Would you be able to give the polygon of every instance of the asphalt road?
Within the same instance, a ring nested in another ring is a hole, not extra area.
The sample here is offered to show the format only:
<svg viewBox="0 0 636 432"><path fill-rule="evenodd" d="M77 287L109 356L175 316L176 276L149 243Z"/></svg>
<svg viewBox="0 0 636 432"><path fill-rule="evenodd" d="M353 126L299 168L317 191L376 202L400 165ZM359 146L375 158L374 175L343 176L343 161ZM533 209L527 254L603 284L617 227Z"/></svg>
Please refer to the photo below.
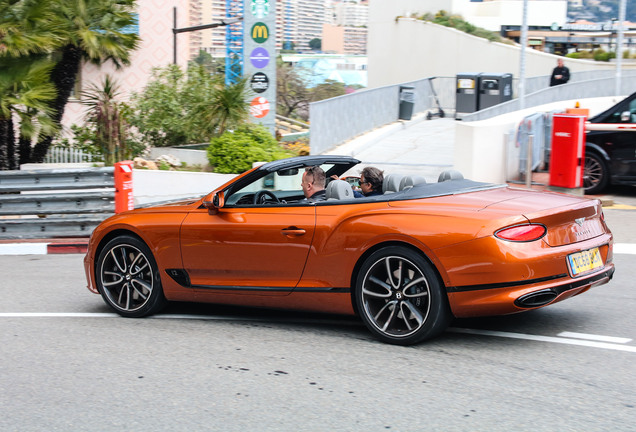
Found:
<svg viewBox="0 0 636 432"><path fill-rule="evenodd" d="M355 318L225 308L206 305L175 304L159 317L138 320L115 317L98 296L86 291L81 255L1 256L0 311L0 431L338 431L633 431L636 412L636 300L634 254L616 254L616 276L611 283L551 307L512 316L455 321L443 336L415 347L398 347L377 342ZM609 208L604 212L618 243L636 243L634 209Z"/></svg>

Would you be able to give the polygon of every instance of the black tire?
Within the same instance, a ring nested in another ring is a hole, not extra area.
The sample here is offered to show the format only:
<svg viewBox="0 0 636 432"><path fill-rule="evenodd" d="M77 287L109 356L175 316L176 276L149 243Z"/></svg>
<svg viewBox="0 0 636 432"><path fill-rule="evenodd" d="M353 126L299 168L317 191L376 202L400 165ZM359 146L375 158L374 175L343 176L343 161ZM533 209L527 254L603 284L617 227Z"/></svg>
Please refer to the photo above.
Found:
<svg viewBox="0 0 636 432"><path fill-rule="evenodd" d="M585 159L583 185L586 194L596 194L602 191L609 184L609 171L606 163L601 156L592 152L586 152Z"/></svg>
<svg viewBox="0 0 636 432"><path fill-rule="evenodd" d="M167 303L162 288L158 267L150 250L146 244L137 238L127 235L123 235L110 240L102 250L97 260L95 268L96 285L105 302L119 314L126 317L142 317L159 312Z"/></svg>
<svg viewBox="0 0 636 432"><path fill-rule="evenodd" d="M357 276L354 298L358 312L367 327L375 337L385 342L398 345L411 345L436 336L443 332L450 322L451 315L447 297L435 272L429 263L419 254L405 247L393 246L380 249L369 256L362 265Z"/></svg>

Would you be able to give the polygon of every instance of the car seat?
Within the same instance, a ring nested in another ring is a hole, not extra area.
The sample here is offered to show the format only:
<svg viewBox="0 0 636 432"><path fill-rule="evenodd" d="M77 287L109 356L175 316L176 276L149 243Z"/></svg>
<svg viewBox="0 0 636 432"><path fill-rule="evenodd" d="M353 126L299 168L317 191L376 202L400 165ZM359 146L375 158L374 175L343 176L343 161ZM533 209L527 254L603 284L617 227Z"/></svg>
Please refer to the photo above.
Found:
<svg viewBox="0 0 636 432"><path fill-rule="evenodd" d="M354 198L353 190L351 186L347 181L341 180L331 180L327 186L325 194L327 200L337 200L350 199Z"/></svg>
<svg viewBox="0 0 636 432"><path fill-rule="evenodd" d="M404 177L403 177L400 183L399 188L400 191L404 190L409 189L418 184L426 183L426 179L424 177L420 176L412 176L408 175Z"/></svg>
<svg viewBox="0 0 636 432"><path fill-rule="evenodd" d="M400 184L404 176L399 174L389 174L384 177L382 188L382 192L386 194L387 193L392 193L396 192L400 190Z"/></svg>
<svg viewBox="0 0 636 432"><path fill-rule="evenodd" d="M455 180L464 179L463 175L458 171L454 170L445 170L439 175L438 182L442 182L450 180Z"/></svg>

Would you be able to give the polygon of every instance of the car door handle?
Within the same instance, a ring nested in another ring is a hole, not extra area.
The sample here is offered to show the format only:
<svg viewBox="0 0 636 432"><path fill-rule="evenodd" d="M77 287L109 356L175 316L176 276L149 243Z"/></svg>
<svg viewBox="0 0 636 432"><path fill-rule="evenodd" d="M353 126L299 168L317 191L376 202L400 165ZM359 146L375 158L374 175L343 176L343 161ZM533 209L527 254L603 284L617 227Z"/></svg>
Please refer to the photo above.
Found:
<svg viewBox="0 0 636 432"><path fill-rule="evenodd" d="M281 232L284 235L288 237L295 237L304 235L307 232L303 229L300 229L296 227L287 227L289 228L282 229Z"/></svg>

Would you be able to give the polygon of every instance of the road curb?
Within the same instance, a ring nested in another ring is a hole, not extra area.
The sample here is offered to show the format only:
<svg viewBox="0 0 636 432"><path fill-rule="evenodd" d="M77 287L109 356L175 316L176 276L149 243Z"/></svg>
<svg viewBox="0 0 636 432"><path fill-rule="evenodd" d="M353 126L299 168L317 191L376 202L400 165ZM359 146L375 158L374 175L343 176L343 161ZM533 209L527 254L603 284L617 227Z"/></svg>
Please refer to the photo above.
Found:
<svg viewBox="0 0 636 432"><path fill-rule="evenodd" d="M66 241L36 240L0 241L0 255L34 255L57 254L85 254L87 250L88 239L76 241Z"/></svg>

